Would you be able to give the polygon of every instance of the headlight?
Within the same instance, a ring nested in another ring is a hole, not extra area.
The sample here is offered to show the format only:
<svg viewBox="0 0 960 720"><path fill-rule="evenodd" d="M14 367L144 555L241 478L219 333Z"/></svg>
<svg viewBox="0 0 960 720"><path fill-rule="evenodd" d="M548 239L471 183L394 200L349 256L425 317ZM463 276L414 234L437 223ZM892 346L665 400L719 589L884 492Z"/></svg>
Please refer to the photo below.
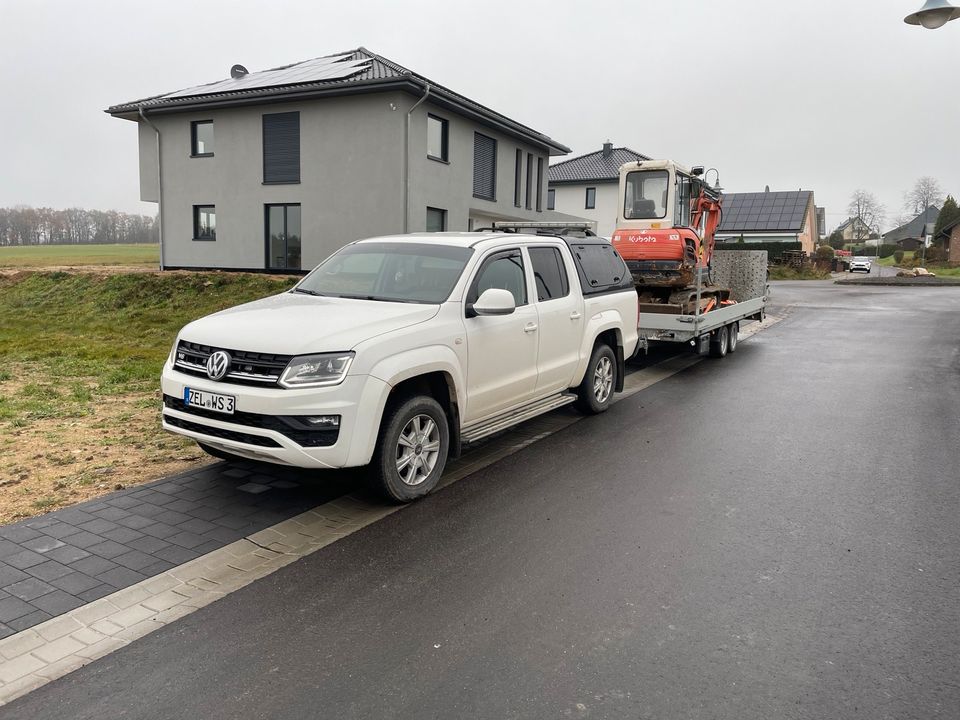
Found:
<svg viewBox="0 0 960 720"><path fill-rule="evenodd" d="M334 353L300 356L293 358L280 377L279 384L283 387L289 388L326 386L338 384L342 382L347 373L355 354L351 352L345 353Z"/></svg>

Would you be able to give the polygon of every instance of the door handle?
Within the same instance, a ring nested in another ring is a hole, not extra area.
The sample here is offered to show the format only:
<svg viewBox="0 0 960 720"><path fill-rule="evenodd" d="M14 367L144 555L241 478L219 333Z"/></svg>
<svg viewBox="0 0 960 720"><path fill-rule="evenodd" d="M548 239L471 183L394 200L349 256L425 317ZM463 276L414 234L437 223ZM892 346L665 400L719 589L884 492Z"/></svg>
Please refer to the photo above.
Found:
<svg viewBox="0 0 960 720"><path fill-rule="evenodd" d="M538 329L538 325L534 323L528 323L524 328L524 332L526 333L530 333L534 332Z"/></svg>
<svg viewBox="0 0 960 720"><path fill-rule="evenodd" d="M582 315L579 311L573 311L570 315L570 319L573 320L581 319Z"/></svg>

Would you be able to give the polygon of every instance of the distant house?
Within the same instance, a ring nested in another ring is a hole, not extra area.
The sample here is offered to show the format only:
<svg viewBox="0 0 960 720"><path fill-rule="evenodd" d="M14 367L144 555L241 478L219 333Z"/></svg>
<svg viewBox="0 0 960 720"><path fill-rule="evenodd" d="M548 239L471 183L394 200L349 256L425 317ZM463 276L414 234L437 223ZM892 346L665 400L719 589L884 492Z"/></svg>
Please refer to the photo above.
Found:
<svg viewBox="0 0 960 720"><path fill-rule="evenodd" d="M602 149L551 165L548 174L548 209L593 220L597 223L597 234L606 237L611 237L615 229L619 203L619 168L626 163L651 159L645 155L625 147L614 148L611 142L603 143Z"/></svg>
<svg viewBox="0 0 960 720"><path fill-rule="evenodd" d="M863 242L870 238L872 231L860 217L853 217L846 220L837 227L834 232L840 232L844 242L849 243Z"/></svg>
<svg viewBox="0 0 960 720"><path fill-rule="evenodd" d="M721 242L735 242L741 240L745 243L800 242L802 250L812 254L819 239L819 232L813 191L796 191L776 192L724 193L722 201L722 220L717 233L717 240Z"/></svg>
<svg viewBox="0 0 960 720"><path fill-rule="evenodd" d="M943 246L949 262L960 262L960 215L952 223L942 228L940 233L934 240L943 240Z"/></svg>
<svg viewBox="0 0 960 720"><path fill-rule="evenodd" d="M549 157L570 153L566 145L365 49L358 49L251 74L241 66L232 67L231 78L109 107L107 113L138 125L141 199L159 203L162 267L246 269L292 271L309 269L342 246L362 237L418 231L467 230L487 226L497 220L533 221L551 219L546 211L546 184Z"/></svg>
<svg viewBox="0 0 960 720"><path fill-rule="evenodd" d="M905 250L915 250L924 242L927 232L932 229L936 222L940 210L935 206L929 206L927 209L908 222L884 234L882 240L884 244L895 244Z"/></svg>

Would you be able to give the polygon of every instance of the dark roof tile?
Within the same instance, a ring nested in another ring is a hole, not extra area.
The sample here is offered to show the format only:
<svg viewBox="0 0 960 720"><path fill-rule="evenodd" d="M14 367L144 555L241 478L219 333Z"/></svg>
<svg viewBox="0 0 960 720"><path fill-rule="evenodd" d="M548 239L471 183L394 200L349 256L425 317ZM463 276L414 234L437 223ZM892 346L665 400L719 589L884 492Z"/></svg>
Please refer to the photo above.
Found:
<svg viewBox="0 0 960 720"><path fill-rule="evenodd" d="M615 181L619 179L619 169L623 164L651 158L625 147L611 149L611 153L605 157L602 150L593 152L554 164L549 167L548 178L550 183L568 183L598 181Z"/></svg>

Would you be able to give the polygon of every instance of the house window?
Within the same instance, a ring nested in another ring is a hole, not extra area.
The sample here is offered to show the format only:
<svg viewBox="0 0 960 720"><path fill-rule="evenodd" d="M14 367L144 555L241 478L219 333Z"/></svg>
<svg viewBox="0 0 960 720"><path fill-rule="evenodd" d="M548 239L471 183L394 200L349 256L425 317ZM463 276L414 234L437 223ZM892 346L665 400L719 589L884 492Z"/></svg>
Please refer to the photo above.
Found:
<svg viewBox="0 0 960 720"><path fill-rule="evenodd" d="M206 121L195 121L191 123L191 154L193 157L214 156L214 125L212 120Z"/></svg>
<svg viewBox="0 0 960 720"><path fill-rule="evenodd" d="M447 210L438 208L426 207L426 232L442 232L446 230L446 222Z"/></svg>
<svg viewBox="0 0 960 720"><path fill-rule="evenodd" d="M297 204L271 204L265 206L266 244L267 269L288 269L297 270L301 269L301 206Z"/></svg>
<svg viewBox="0 0 960 720"><path fill-rule="evenodd" d="M193 208L193 239L197 240L212 241L216 240L216 214L214 205L195 205Z"/></svg>
<svg viewBox="0 0 960 720"><path fill-rule="evenodd" d="M427 154L428 158L444 162L448 162L448 121L444 119L428 114L427 119Z"/></svg>
<svg viewBox="0 0 960 720"><path fill-rule="evenodd" d="M532 209L532 204L531 200L532 196L533 162L533 157L532 153L527 153L526 181L525 208L528 210Z"/></svg>
<svg viewBox="0 0 960 720"><path fill-rule="evenodd" d="M497 140L475 131L474 138L473 196L482 199L496 201L496 164Z"/></svg>
<svg viewBox="0 0 960 720"><path fill-rule="evenodd" d="M536 208L537 212L542 212L542 195L543 169L544 161L542 157L538 157L537 162L537 172L536 195Z"/></svg>
<svg viewBox="0 0 960 720"><path fill-rule="evenodd" d="M585 195L585 209L595 209L596 203L596 187L587 187Z"/></svg>
<svg viewBox="0 0 960 720"><path fill-rule="evenodd" d="M547 210L555 210L555 189L548 189L547 194Z"/></svg>
<svg viewBox="0 0 960 720"><path fill-rule="evenodd" d="M289 184L300 182L300 131L299 112L288 112L262 115L263 131L263 183Z"/></svg>
<svg viewBox="0 0 960 720"><path fill-rule="evenodd" d="M514 200L515 207L521 207L522 168L523 156L522 150L518 149L516 150L515 163L515 177Z"/></svg>

